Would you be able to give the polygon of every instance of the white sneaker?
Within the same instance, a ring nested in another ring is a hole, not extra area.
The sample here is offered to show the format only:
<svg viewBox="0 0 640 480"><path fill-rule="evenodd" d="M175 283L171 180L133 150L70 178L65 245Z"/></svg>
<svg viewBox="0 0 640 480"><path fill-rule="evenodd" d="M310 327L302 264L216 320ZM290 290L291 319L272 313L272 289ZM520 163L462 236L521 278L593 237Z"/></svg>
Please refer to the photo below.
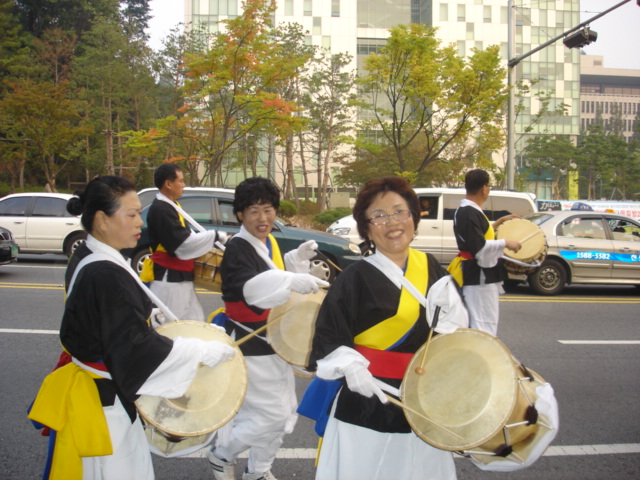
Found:
<svg viewBox="0 0 640 480"><path fill-rule="evenodd" d="M277 480L277 478L272 474L270 470L266 472L261 474L259 473L249 473L245 471L242 476L242 480Z"/></svg>
<svg viewBox="0 0 640 480"><path fill-rule="evenodd" d="M219 458L214 455L213 451L209 450L207 455L213 474L215 480L235 480L235 462L228 462Z"/></svg>

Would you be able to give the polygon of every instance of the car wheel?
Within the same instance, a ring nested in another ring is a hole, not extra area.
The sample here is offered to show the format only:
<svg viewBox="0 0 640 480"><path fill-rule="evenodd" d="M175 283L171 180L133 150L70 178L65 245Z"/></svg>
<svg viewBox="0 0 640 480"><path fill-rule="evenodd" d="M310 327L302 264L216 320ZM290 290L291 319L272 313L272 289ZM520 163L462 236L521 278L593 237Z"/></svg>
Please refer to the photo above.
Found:
<svg viewBox="0 0 640 480"><path fill-rule="evenodd" d="M135 253L131 259L131 265L135 272L139 274L142 272L142 268L145 260L151 256L148 248L144 248L139 250Z"/></svg>
<svg viewBox="0 0 640 480"><path fill-rule="evenodd" d="M76 233L67 238L65 242L64 248L64 252L69 258L73 254L78 247L86 241L86 234L81 232L80 233Z"/></svg>
<svg viewBox="0 0 640 480"><path fill-rule="evenodd" d="M529 283L533 291L538 294L551 296L559 293L564 289L567 279L567 273L564 266L558 261L553 259L548 259L543 262L541 267L528 276Z"/></svg>
<svg viewBox="0 0 640 480"><path fill-rule="evenodd" d="M310 273L315 276L330 283L334 281L337 273L335 267L329 263L324 255L314 257L311 261L310 269Z"/></svg>

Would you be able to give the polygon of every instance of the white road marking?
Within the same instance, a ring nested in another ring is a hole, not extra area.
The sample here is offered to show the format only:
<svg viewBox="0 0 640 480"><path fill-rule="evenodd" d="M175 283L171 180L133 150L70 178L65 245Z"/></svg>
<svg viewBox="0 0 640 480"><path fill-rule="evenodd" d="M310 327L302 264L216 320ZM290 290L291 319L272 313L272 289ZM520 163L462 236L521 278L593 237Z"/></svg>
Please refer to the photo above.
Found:
<svg viewBox="0 0 640 480"><path fill-rule="evenodd" d="M640 344L640 340L558 340L558 342L562 344L575 345L636 345Z"/></svg>
<svg viewBox="0 0 640 480"><path fill-rule="evenodd" d="M1 328L0 333L12 333L41 334L58 335L60 330L54 330L20 329L13 329Z"/></svg>
<svg viewBox="0 0 640 480"><path fill-rule="evenodd" d="M586 445L560 446L550 446L542 456L582 456L593 455L616 454L629 454L640 453L640 442L633 444L620 444ZM315 460L316 456L316 449L310 448L280 448L276 457L280 459L307 460ZM204 448L196 452L179 458L205 458L208 449ZM242 458L247 458L246 452L239 457ZM456 455L456 459L461 457Z"/></svg>

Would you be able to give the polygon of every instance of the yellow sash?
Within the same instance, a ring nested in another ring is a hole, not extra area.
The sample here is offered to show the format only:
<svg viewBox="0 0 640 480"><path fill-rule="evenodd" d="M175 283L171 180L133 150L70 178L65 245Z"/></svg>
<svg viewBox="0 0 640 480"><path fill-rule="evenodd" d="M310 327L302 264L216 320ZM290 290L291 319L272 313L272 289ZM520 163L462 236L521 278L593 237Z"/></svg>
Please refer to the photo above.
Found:
<svg viewBox="0 0 640 480"><path fill-rule="evenodd" d="M413 326L419 317L420 303L410 292L402 287L398 308L395 315L381 322L356 336L354 340L355 344L380 350L386 350L398 342ZM425 254L410 248L405 276L420 292L426 293L428 282L428 262Z"/></svg>
<svg viewBox="0 0 640 480"><path fill-rule="evenodd" d="M93 378L101 378L96 375L83 369L74 363L70 363L55 370L46 377L43 382L29 414L28 418L51 428L57 432L56 441L49 480L82 480L82 457L112 455L113 451L108 427L97 388Z"/></svg>
<svg viewBox="0 0 640 480"><path fill-rule="evenodd" d="M153 262L150 257L149 257L144 260L140 275L141 282L148 283L154 281ZM178 215L181 226L185 227L186 225L185 221L183 217L180 213L176 211ZM160 243L156 250L162 252L166 252L166 250ZM176 205L181 208L182 208L180 204L176 200ZM150 248L150 253L154 253L151 250Z"/></svg>
<svg viewBox="0 0 640 480"><path fill-rule="evenodd" d="M463 279L463 273L462 264L466 259L459 255L452 260L452 261L447 268L448 273L450 273L459 286L462 287L464 282ZM487 230L484 235L485 240L495 240L495 232L489 219L483 214L487 220L489 225Z"/></svg>
<svg viewBox="0 0 640 480"><path fill-rule="evenodd" d="M279 246L275 238L269 233L268 237L270 241L272 257L273 261L278 268L282 270L286 270L285 269L284 263Z"/></svg>

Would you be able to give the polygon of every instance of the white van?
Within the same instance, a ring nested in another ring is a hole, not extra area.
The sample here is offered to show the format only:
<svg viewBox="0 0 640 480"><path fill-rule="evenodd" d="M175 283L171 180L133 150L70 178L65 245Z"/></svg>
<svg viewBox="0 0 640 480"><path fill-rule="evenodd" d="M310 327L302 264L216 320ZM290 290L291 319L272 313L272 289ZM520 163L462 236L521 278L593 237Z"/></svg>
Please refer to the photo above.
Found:
<svg viewBox="0 0 640 480"><path fill-rule="evenodd" d="M444 265L448 265L457 254L458 250L453 230L453 217L455 212L466 193L463 188L414 188L423 206L423 215L418 225L417 235L412 243L412 247L432 254ZM484 211L491 222L503 216L511 214L522 216L537 212L534 194L518 192L492 190L488 199L484 206ZM363 241L358 234L355 219L350 215L337 220L328 228L327 232L342 236L357 244ZM425 200L429 201L428 211L425 204Z"/></svg>

